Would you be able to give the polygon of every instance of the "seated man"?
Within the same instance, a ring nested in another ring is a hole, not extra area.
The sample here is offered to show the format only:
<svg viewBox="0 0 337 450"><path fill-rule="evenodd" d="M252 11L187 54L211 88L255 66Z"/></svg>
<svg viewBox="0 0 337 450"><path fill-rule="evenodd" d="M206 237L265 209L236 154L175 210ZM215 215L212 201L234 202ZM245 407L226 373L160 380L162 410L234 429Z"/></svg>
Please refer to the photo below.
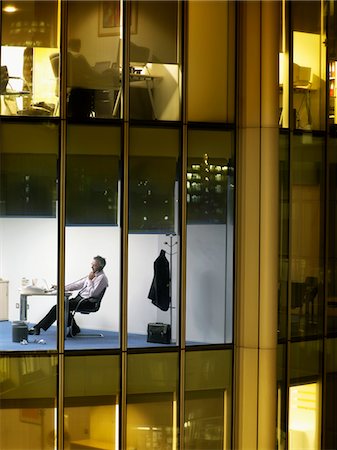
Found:
<svg viewBox="0 0 337 450"><path fill-rule="evenodd" d="M88 276L65 286L65 291L79 291L75 298L69 298L69 313L68 318L65 318L69 327L71 324L71 318L70 311L75 310L80 300L85 299L81 304L78 311L81 311L81 306L84 309L90 309L90 304L94 305L93 298L97 298L108 285L108 280L103 270L105 266L106 262L104 258L100 256L94 257L91 265L92 269ZM39 335L41 327L45 331L56 321L57 307L55 304L44 318L39 321L34 327L29 330L29 335ZM72 334L73 336L79 333L80 328L73 319L72 330Z"/></svg>

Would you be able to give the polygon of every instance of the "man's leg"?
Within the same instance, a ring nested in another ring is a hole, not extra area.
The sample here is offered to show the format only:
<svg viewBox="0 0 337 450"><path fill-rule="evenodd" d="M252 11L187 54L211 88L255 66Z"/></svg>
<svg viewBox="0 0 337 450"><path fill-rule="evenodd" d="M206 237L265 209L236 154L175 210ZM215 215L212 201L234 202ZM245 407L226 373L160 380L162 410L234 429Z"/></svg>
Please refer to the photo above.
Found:
<svg viewBox="0 0 337 450"><path fill-rule="evenodd" d="M29 330L29 334L34 335L38 335L40 334L40 330L41 328L46 331L55 321L56 319L56 312L57 308L55 304L46 315L46 316L37 323L34 327Z"/></svg>
<svg viewBox="0 0 337 450"><path fill-rule="evenodd" d="M80 333L80 328L77 324L74 317L71 313L73 311L77 308L78 303L82 300L82 296L77 295L75 298L71 298L69 301L69 308L68 323L68 327L72 327L70 334L70 336L73 336L79 333Z"/></svg>

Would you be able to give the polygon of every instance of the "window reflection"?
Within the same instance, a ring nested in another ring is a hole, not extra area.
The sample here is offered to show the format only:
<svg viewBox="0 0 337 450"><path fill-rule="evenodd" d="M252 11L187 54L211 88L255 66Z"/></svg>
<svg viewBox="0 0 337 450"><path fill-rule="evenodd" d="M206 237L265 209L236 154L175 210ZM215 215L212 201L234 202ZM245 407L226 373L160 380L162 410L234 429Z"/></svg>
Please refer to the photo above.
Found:
<svg viewBox="0 0 337 450"><path fill-rule="evenodd" d="M328 244L327 249L328 265L327 288L327 330L329 333L333 333L337 332L337 257L336 234L337 211L336 209L337 187L337 169L336 146L337 142L334 135L328 139L328 221Z"/></svg>
<svg viewBox="0 0 337 450"><path fill-rule="evenodd" d="M235 38L235 2L229 1L209 1L194 1L188 2L188 26L187 41L188 45L187 98L187 116L189 121L214 122L221 122L234 123L235 65L234 60Z"/></svg>
<svg viewBox="0 0 337 450"><path fill-rule="evenodd" d="M76 124L68 125L67 141L66 198L66 285L87 276L91 270L91 262L94 256L99 255L104 257L106 261L104 272L108 279L109 285L101 301L99 309L95 312L90 314L76 314L76 322L81 330L77 337L66 340L66 349L81 348L110 348L119 346L119 312L120 280L120 222L119 218L120 202L120 166L121 136L119 127L91 124L86 125ZM102 334L103 338L99 339L87 338L80 339L81 343L76 342L82 334Z"/></svg>
<svg viewBox="0 0 337 450"><path fill-rule="evenodd" d="M57 360L55 356L47 356L41 357L33 356L11 357L0 358L0 418L1 422L0 433L0 445L1 449L47 448L54 443L54 429L56 421Z"/></svg>
<svg viewBox="0 0 337 450"><path fill-rule="evenodd" d="M330 338L326 340L326 360L327 364L326 369L326 388L325 386L326 393L325 402L326 400L324 415L325 413L325 419L322 426L325 434L325 448L334 448L337 444L337 437L334 418L336 417L337 377L337 368L336 364L337 358L336 359L337 342L335 338Z"/></svg>
<svg viewBox="0 0 337 450"><path fill-rule="evenodd" d="M231 386L232 382L231 367L231 351L208 351L206 352L188 352L186 355L186 382L184 423L185 429L185 449L207 449L218 450L231 447L230 418Z"/></svg>
<svg viewBox="0 0 337 450"><path fill-rule="evenodd" d="M104 448L114 450L120 448L118 444L119 434L118 428L119 400L119 356L104 356L90 355L92 356L67 357L65 363L65 398L64 423L66 444L72 449L89 448Z"/></svg>
<svg viewBox="0 0 337 450"><path fill-rule="evenodd" d="M1 115L48 116L57 114L56 82L49 58L59 47L58 38L58 0L34 1L15 2L2 1L1 76L0 92L1 104ZM14 5L12 10L7 8Z"/></svg>
<svg viewBox="0 0 337 450"><path fill-rule="evenodd" d="M178 267L179 255L179 237L178 233L179 221L178 203L179 199L178 183L179 131L175 129L151 128L146 129L133 127L130 132L129 185L129 225L128 256L129 271L128 284L128 322L129 346L140 346L170 344L175 344L178 327L177 319L179 291ZM164 331L153 324L157 322L164 322Z"/></svg>
<svg viewBox="0 0 337 450"><path fill-rule="evenodd" d="M120 14L120 2L105 0L101 2L93 1L83 1L69 2L68 7L67 85L67 98L68 116L79 119L96 118L120 118L121 92L121 70L122 52ZM53 62L56 74L58 72L58 54L55 54ZM92 26L93 23L98 24L98 34L96 26Z"/></svg>
<svg viewBox="0 0 337 450"><path fill-rule="evenodd" d="M186 295L187 319L186 337L189 344L197 344L231 342L232 336L233 253L234 209L233 192L234 184L233 150L232 132L200 130L190 130L188 135L187 192L187 287Z"/></svg>
<svg viewBox="0 0 337 450"><path fill-rule="evenodd" d="M178 355L170 353L163 354L129 355L128 362L127 401L127 448L159 448L165 450L170 450L177 447L177 427L178 411L177 388L178 366ZM156 367L155 372L152 367Z"/></svg>
<svg viewBox="0 0 337 450"><path fill-rule="evenodd" d="M180 69L179 58L178 13L179 1L151 1L131 2L130 67L129 71L130 91L130 118L137 119L180 120Z"/></svg>
<svg viewBox="0 0 337 450"><path fill-rule="evenodd" d="M6 263L1 275L8 282L4 300L8 307L7 322L1 322L0 345L2 350L23 350L22 346L13 339L12 326L17 320L27 321L26 327L36 323L56 301L56 292L49 296L34 295L34 293L40 294L57 280L57 245L58 227L56 218L58 195L57 183L58 139L59 127L48 122L29 124L5 122L1 124L0 185L0 218L1 236L0 241L1 257ZM36 336L29 336L29 350L44 350L56 347L56 328L44 338L44 345L40 345ZM29 285L32 290L23 292Z"/></svg>
<svg viewBox="0 0 337 450"><path fill-rule="evenodd" d="M322 275L323 263L321 251L322 245L321 215L323 211L321 192L323 180L322 173L323 138L315 137L307 141L300 135L293 135L291 155L292 163L291 186L291 233L292 237L291 254L291 336L315 335L323 331L323 306L321 298L322 294Z"/></svg>
<svg viewBox="0 0 337 450"><path fill-rule="evenodd" d="M323 7L320 2L302 1L295 1L290 4L285 3L283 10L283 21L286 27L286 9L290 8L290 12L292 31L292 62L289 58L289 46L287 33L283 31L282 41L280 51L279 67L280 73L280 126L288 128L300 129L305 131L322 130L325 126L325 103L326 69L325 65L326 51L326 32L324 28ZM330 92L330 116L333 121L334 99L334 61L331 59L329 80ZM289 73L292 73L292 112L288 109L289 81Z"/></svg>

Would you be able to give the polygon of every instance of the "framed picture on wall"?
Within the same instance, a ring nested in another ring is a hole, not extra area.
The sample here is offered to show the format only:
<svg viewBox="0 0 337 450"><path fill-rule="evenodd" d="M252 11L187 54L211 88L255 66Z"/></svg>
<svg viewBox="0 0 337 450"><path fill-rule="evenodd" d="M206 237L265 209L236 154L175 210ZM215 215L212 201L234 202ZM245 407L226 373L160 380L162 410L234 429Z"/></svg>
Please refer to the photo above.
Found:
<svg viewBox="0 0 337 450"><path fill-rule="evenodd" d="M99 2L99 21L98 36L118 36L121 34L120 13L120 8L121 4L120 0L103 0ZM137 2L132 2L131 7L131 34L135 34L137 31Z"/></svg>

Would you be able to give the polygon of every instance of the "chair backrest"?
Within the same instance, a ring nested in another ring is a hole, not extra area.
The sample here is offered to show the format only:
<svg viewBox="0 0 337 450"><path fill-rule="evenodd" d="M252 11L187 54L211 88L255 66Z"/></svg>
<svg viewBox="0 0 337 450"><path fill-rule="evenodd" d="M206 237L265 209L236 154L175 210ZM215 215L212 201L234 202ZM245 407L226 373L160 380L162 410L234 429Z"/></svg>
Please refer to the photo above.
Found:
<svg viewBox="0 0 337 450"><path fill-rule="evenodd" d="M78 311L79 312L82 314L89 314L93 312L97 312L99 310L103 296L104 296L106 289L105 287L102 292L96 297L92 297L91 299L92 303L91 308L86 310L87 309L82 309ZM95 301L92 301L93 300Z"/></svg>
<svg viewBox="0 0 337 450"><path fill-rule="evenodd" d="M49 57L52 68L55 78L59 79L59 55L58 53L54 53L49 56Z"/></svg>
<svg viewBox="0 0 337 450"><path fill-rule="evenodd" d="M5 94L7 86L9 79L8 70L7 66L1 66L0 81L0 94Z"/></svg>

